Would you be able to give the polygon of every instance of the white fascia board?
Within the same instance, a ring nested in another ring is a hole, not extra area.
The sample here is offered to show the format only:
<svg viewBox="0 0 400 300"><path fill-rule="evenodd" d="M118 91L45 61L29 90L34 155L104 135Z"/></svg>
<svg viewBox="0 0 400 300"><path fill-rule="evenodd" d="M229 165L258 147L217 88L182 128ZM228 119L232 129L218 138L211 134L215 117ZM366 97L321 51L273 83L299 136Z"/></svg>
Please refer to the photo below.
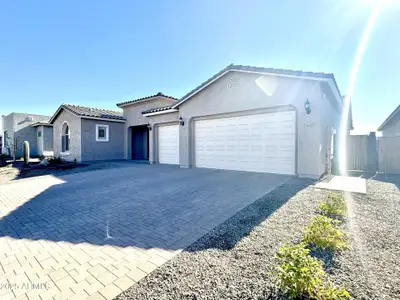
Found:
<svg viewBox="0 0 400 300"><path fill-rule="evenodd" d="M155 112L143 114L143 116L147 117L151 116L164 114L171 113L179 111L178 109L172 109L174 108L162 111Z"/></svg>

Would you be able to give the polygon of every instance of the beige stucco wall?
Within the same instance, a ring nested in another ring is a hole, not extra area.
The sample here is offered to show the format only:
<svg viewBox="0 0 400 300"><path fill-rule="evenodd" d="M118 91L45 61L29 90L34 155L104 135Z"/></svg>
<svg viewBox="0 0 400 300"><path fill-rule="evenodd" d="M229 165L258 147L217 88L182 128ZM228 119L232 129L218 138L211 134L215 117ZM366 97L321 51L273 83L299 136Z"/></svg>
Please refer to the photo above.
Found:
<svg viewBox="0 0 400 300"><path fill-rule="evenodd" d="M132 132L130 127L144 125L148 124L152 122L150 118L143 116L142 112L149 109L153 108L162 107L170 105L174 102L167 98L161 97L155 97L154 99L142 102L134 103L129 105L122 108L126 120L125 127L125 140L124 144L125 154L125 159L131 159L131 144ZM150 151L149 156L155 152L150 149L154 146L149 144ZM152 136L152 132L149 132L150 142L151 143ZM152 161L151 157L149 161Z"/></svg>
<svg viewBox="0 0 400 300"><path fill-rule="evenodd" d="M339 118L339 114L331 104L331 100L324 94L319 81L305 80L247 73L230 72L206 88L179 107L179 115L185 119L185 126L180 126L180 166L185 167L190 167L194 165L194 159L192 154L194 149L193 134L194 121L199 118L228 116L234 114L250 114L289 109L295 109L297 113L297 164L296 168L298 176L317 178L324 173L325 169L324 163L326 154L326 148L329 143L332 131L331 129ZM307 98L311 104L311 115L306 113L304 106Z"/></svg>
<svg viewBox="0 0 400 300"><path fill-rule="evenodd" d="M58 117L54 120L53 127L53 149L55 157L60 157L66 160L72 160L76 159L79 163L81 160L81 120L80 118L65 110L62 110ZM62 132L62 127L64 122L67 122L70 130L70 149L69 154L61 154L62 138L61 140Z"/></svg>
<svg viewBox="0 0 400 300"><path fill-rule="evenodd" d="M384 128L382 131L382 136L385 137L396 137L400 136L400 114L397 114L399 115L393 117L390 121Z"/></svg>

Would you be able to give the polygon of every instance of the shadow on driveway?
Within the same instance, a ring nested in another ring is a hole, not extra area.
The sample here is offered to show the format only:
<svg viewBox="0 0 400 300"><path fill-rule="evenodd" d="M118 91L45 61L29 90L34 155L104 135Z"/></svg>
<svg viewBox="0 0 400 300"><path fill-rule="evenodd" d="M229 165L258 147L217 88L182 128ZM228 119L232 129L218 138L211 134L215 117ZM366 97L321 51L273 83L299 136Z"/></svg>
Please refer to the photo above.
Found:
<svg viewBox="0 0 400 300"><path fill-rule="evenodd" d="M0 203L1 207L0 236L33 241L44 240L57 242L62 241L75 244L88 243L95 245L112 245L120 247L133 246L144 249L157 248L171 250L179 250L185 248L212 229L237 213L243 215L237 221L245 224L231 239L220 239L230 243L217 244L220 249L228 249L232 247L253 228L286 203L293 195L313 182L309 180L291 179L291 188L286 189L276 198L257 206L251 204L291 178L286 176L268 174L202 169L181 169L177 166L155 165L136 165L127 168L104 170L77 174L61 177L47 176L40 178L24 180L6 185L0 186ZM221 231L220 235L227 234Z"/></svg>

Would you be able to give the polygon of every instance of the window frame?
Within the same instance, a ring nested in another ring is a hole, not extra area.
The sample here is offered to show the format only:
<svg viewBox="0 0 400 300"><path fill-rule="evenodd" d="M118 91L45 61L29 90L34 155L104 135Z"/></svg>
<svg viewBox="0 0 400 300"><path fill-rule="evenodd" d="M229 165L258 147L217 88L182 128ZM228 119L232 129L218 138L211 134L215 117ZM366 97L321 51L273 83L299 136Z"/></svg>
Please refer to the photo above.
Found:
<svg viewBox="0 0 400 300"><path fill-rule="evenodd" d="M96 142L109 142L109 125L100 124L96 124L96 130L95 134ZM99 135L99 130L100 128L104 128L105 130L105 138L100 138Z"/></svg>
<svg viewBox="0 0 400 300"><path fill-rule="evenodd" d="M71 131L69 125L67 121L63 122L61 129L61 148L60 155L68 155L70 154L71 146L71 142L70 144L71 138L70 140L71 134L70 136ZM65 151L63 148L63 141L65 136L65 139L68 139L68 149L66 149L67 144L65 140ZM68 128L68 133L67 135L65 129ZM67 126L64 126L65 125Z"/></svg>

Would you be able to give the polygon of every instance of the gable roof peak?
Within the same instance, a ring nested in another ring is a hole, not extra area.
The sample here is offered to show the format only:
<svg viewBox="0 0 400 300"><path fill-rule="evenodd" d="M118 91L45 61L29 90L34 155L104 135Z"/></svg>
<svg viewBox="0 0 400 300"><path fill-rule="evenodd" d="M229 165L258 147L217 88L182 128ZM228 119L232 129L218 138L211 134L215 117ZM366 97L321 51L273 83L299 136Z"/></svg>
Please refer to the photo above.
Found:
<svg viewBox="0 0 400 300"><path fill-rule="evenodd" d="M172 100L172 102L179 100L175 97L169 96L161 92L157 92L159 93L152 95L135 99L119 103L117 103L117 106L120 107L124 107L124 106L132 104L143 101L150 100L156 97L163 97Z"/></svg>
<svg viewBox="0 0 400 300"><path fill-rule="evenodd" d="M272 75L305 79L310 79L324 81L329 81L333 83L333 88L335 94L337 91L338 99L340 96L340 91L337 84L335 79L333 73L314 72L293 70L289 69L278 69L272 68L260 67L241 65L236 65L232 63L192 90L181 98L173 107L174 108L178 107L181 104L186 101L206 87L214 82L227 73L231 71L242 72L255 73L255 74L259 73L268 75Z"/></svg>
<svg viewBox="0 0 400 300"><path fill-rule="evenodd" d="M92 118L101 119L107 121L125 121L125 119L122 112L106 109L88 107L70 104L62 104L57 110L55 114L50 119L49 123L52 124L57 117L61 111L63 109L79 117L86 118Z"/></svg>
<svg viewBox="0 0 400 300"><path fill-rule="evenodd" d="M390 122L390 120L394 117L399 113L400 113L400 105L398 105L395 109L386 119L379 127L377 130L378 131L382 131L386 125Z"/></svg>

